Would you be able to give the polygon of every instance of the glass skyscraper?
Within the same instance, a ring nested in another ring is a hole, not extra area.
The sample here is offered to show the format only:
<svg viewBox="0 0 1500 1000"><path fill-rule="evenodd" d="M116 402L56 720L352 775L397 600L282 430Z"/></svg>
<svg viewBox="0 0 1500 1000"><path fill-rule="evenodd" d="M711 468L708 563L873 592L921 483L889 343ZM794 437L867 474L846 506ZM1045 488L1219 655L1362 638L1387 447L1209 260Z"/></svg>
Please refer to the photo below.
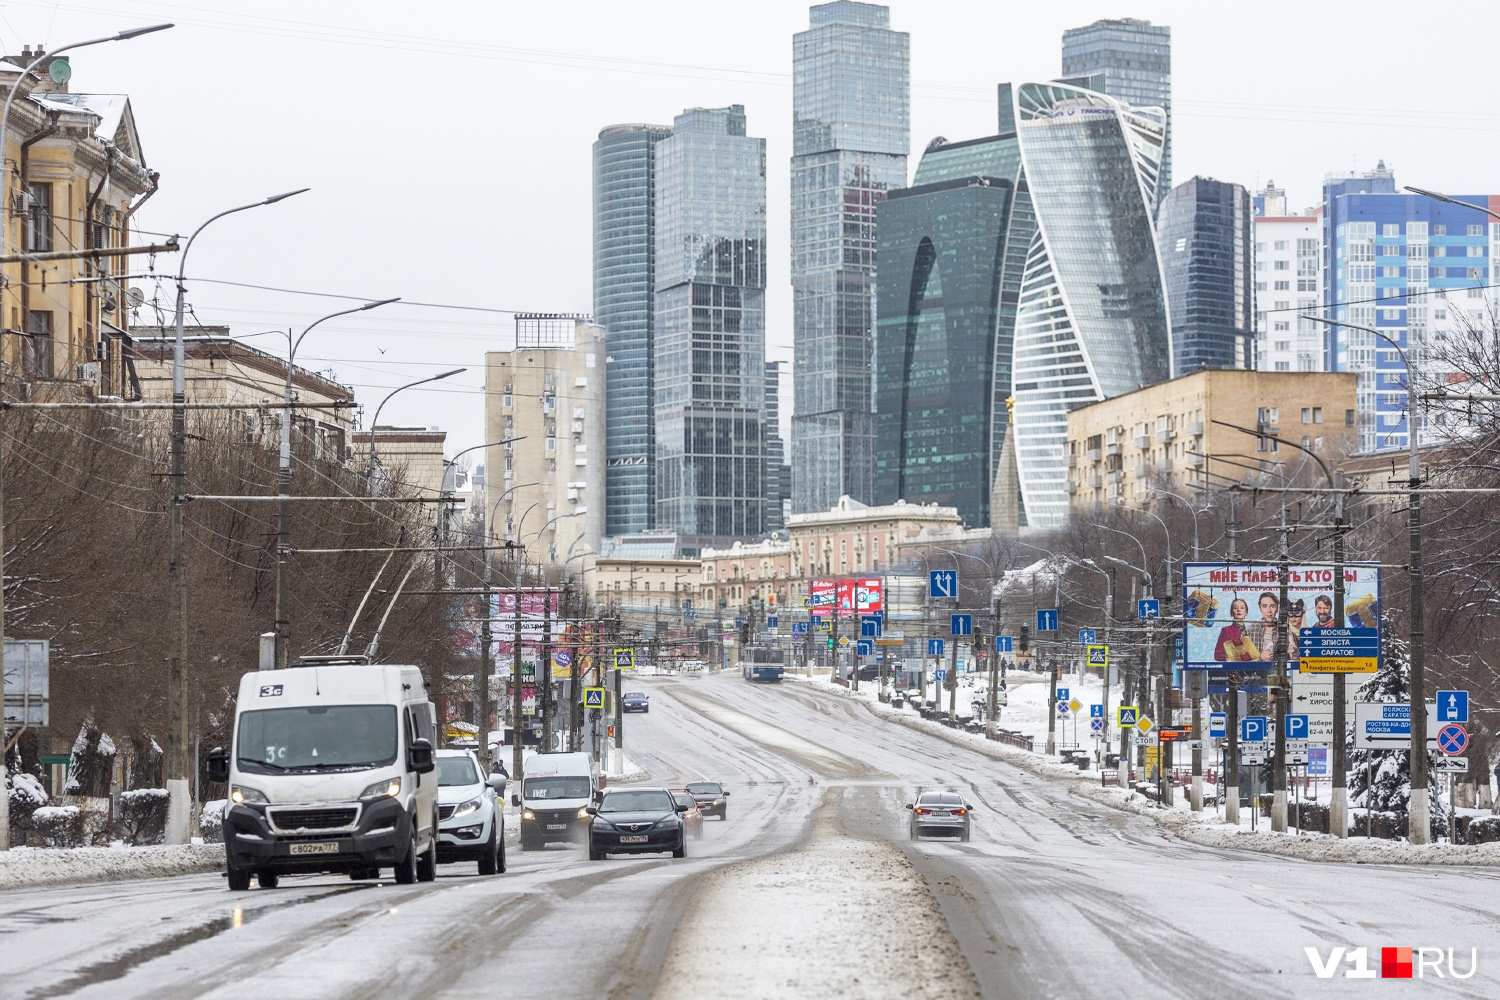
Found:
<svg viewBox="0 0 1500 1000"><path fill-rule="evenodd" d="M603 128L593 148L593 305L595 321L606 329L606 437L605 534L633 534L650 529L654 521L654 416L652 402L654 342L653 329L656 144L672 132L666 125L626 124Z"/></svg>
<svg viewBox="0 0 1500 1000"><path fill-rule="evenodd" d="M1014 121L1036 223L1020 290L1013 351L1013 414L1020 495L1028 526L1060 526L1067 517L1065 448L1068 410L1170 378L1171 332L1153 221L1166 121L1160 109L1133 109L1104 94L1060 83L1027 83L1000 91L1014 103L1000 118Z"/></svg>
<svg viewBox="0 0 1500 1000"><path fill-rule="evenodd" d="M1015 313L1024 266L1034 230L1029 196L1021 182L1020 150L1014 133L963 142L934 141L923 155L911 188L890 193L878 208L878 320L876 356L877 443L875 503L888 504L900 499L955 507L969 526L990 526L996 472L1006 434Z"/></svg>
<svg viewBox="0 0 1500 1000"><path fill-rule="evenodd" d="M1065 78L1091 77L1087 85L1138 109L1158 107L1166 113L1166 138L1161 154L1157 200L1161 200L1171 186L1171 92L1170 27L1152 25L1149 21L1127 18L1099 20L1088 26L1065 31L1062 40L1062 73Z"/></svg>
<svg viewBox="0 0 1500 1000"><path fill-rule="evenodd" d="M765 401L766 160L764 139L748 138L742 105L716 109L691 108L675 119L672 133L657 144L655 344L656 529L678 531L685 554L761 535L765 529L766 450Z"/></svg>
<svg viewBox="0 0 1500 1000"><path fill-rule="evenodd" d="M1171 190L1158 209L1158 236L1172 321L1173 375L1179 376L1205 369L1254 368L1254 321L1252 241L1253 214L1249 191L1241 185L1196 176Z"/></svg>
<svg viewBox="0 0 1500 1000"><path fill-rule="evenodd" d="M888 191L905 186L909 133L909 35L890 30L888 7L838 0L810 8L810 29L793 36L794 138L791 184L791 232L794 339L792 450L792 512L830 510L844 493L865 504L872 500L875 439L872 368L875 310L876 206Z"/></svg>

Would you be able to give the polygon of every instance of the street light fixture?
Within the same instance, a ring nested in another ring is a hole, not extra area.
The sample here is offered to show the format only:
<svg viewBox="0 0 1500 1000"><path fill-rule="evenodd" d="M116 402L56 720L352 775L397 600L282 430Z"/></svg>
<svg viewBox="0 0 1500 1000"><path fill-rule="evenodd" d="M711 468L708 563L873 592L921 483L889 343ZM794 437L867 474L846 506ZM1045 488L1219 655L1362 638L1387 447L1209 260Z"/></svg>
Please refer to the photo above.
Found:
<svg viewBox="0 0 1500 1000"><path fill-rule="evenodd" d="M376 433L380 411L391 398L400 392L413 387L441 380L465 372L468 368L457 368L439 374L414 381L398 387L387 394L378 406L370 423L369 434L368 481L367 489L370 495L374 495L374 479L377 462L376 447Z"/></svg>

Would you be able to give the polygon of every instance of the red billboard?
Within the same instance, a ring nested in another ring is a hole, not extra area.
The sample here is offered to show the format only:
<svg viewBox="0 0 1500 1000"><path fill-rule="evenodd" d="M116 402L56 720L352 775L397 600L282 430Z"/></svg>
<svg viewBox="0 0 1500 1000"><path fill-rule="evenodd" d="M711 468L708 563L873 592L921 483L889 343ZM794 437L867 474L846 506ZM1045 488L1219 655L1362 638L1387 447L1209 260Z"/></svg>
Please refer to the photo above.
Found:
<svg viewBox="0 0 1500 1000"><path fill-rule="evenodd" d="M836 596L836 581L829 579L814 579L809 582L808 593L808 605L810 614L814 616L828 616L832 614L835 604Z"/></svg>
<svg viewBox="0 0 1500 1000"><path fill-rule="evenodd" d="M829 616L837 606L839 618L872 614L883 611L883 580L879 578L849 578L840 580L818 579L809 582L809 609L812 616Z"/></svg>

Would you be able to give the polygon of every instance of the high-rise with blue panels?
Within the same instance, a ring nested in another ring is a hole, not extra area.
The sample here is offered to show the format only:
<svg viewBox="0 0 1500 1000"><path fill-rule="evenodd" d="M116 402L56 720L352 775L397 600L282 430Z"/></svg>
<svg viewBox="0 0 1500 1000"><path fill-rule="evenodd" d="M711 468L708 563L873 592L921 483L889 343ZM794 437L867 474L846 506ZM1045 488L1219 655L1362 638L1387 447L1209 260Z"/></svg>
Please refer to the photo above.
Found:
<svg viewBox="0 0 1500 1000"><path fill-rule="evenodd" d="M765 139L747 137L743 105L715 109L693 108L676 117L671 134L656 145L655 316L655 363L654 376L656 529L678 532L685 554L762 535L766 520L765 302L767 215Z"/></svg>
<svg viewBox="0 0 1500 1000"><path fill-rule="evenodd" d="M846 494L865 504L872 501L875 436L872 371L875 317L876 207L888 191L904 186L909 145L909 35L889 29L889 9L881 5L840 0L811 7L809 29L793 36L794 136L791 183L791 262L794 324L793 413L791 425L792 513L829 510Z"/></svg>
<svg viewBox="0 0 1500 1000"><path fill-rule="evenodd" d="M1500 226L1479 210L1397 191L1393 173L1381 163L1373 172L1328 176L1324 183L1324 316L1377 330L1394 340L1414 361L1420 382L1434 387L1449 381L1444 356L1469 330L1486 326L1493 286L1500 283ZM1397 349L1369 333L1336 325L1328 328L1325 346L1331 370L1356 372L1359 450L1406 449L1409 445L1407 374ZM1463 427L1446 425L1440 412L1426 425L1418 415L1418 443L1436 443L1463 432ZM1457 199L1500 211L1500 195L1453 195Z"/></svg>
<svg viewBox="0 0 1500 1000"><path fill-rule="evenodd" d="M656 145L672 132L668 126L627 124L603 128L593 148L593 308L595 321L606 329L606 433L605 534L633 534L650 529L654 522L654 437L653 386L656 177Z"/></svg>

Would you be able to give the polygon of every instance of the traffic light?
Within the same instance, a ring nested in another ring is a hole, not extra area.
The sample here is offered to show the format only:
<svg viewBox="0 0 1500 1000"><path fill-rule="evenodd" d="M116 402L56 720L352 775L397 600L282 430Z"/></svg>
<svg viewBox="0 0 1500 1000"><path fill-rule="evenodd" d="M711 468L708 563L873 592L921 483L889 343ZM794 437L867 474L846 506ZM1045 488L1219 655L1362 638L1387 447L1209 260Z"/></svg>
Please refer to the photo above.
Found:
<svg viewBox="0 0 1500 1000"><path fill-rule="evenodd" d="M739 632L739 641L742 646L748 646L751 638L751 630L748 620L741 625Z"/></svg>
<svg viewBox="0 0 1500 1000"><path fill-rule="evenodd" d="M835 647L835 641L831 634L827 640L827 648L829 651L833 651Z"/></svg>
<svg viewBox="0 0 1500 1000"><path fill-rule="evenodd" d="M1028 652L1029 648L1029 627L1025 625L1021 625L1019 632L1019 652L1024 653Z"/></svg>

